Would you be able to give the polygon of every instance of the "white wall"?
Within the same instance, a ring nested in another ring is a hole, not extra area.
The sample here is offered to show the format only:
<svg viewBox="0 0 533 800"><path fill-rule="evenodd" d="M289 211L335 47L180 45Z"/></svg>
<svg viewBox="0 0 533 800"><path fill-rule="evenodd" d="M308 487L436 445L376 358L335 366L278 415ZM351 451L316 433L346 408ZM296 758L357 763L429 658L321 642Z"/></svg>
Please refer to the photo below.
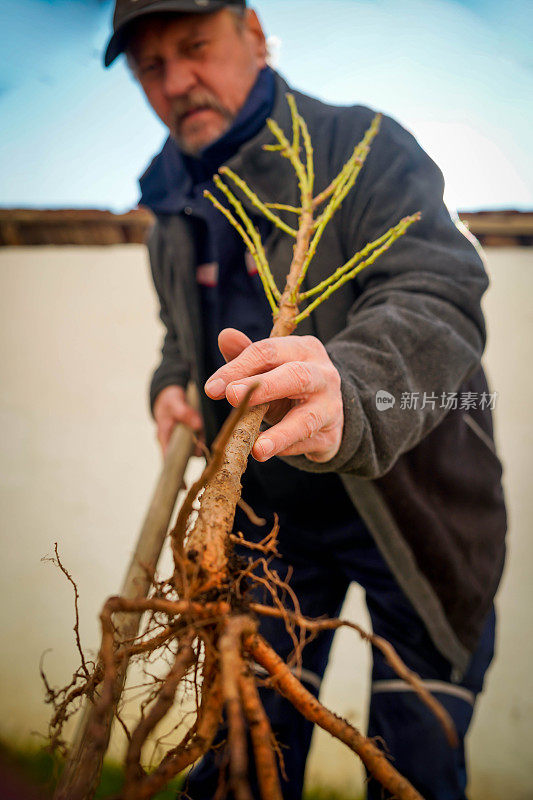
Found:
<svg viewBox="0 0 533 800"><path fill-rule="evenodd" d="M0 403L2 447L1 461L2 556L0 568L3 645L0 651L0 734L26 740L35 730L44 734L49 710L44 704L38 670L40 654L51 648L44 661L50 681L57 686L65 683L78 663L73 643L72 588L55 567L41 561L58 541L62 558L79 585L82 641L94 653L98 646L97 612L106 596L117 591L159 468L159 457L146 404L147 377L157 358L160 330L143 247L134 246L98 248L28 248L0 250L2 385ZM533 593L530 580L533 546L529 531L532 507L529 455L533 439L528 406L531 393L531 293L533 289L533 250L491 250L488 255L492 283L485 304L490 332L486 362L493 389L499 392L495 429L503 458L511 524L509 556L499 602L498 657L488 676L486 693L478 708L470 742L472 800L530 800L533 796L533 773L528 742L533 735L533 649L530 636ZM367 686L368 653L354 635L344 631L337 636L323 694L327 704L359 725L365 725L364 698ZM308 776L310 781L347 788L354 797L361 780L360 770L348 750L320 733L315 737ZM359 588L354 586L344 612L367 625Z"/></svg>

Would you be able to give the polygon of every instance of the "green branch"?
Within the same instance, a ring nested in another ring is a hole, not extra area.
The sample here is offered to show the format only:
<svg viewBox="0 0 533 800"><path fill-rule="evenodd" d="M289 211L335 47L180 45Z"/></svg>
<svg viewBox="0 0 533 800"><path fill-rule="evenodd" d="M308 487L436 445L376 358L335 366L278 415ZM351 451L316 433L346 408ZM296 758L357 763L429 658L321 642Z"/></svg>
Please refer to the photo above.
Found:
<svg viewBox="0 0 533 800"><path fill-rule="evenodd" d="M286 93L286 97L291 113L293 132L293 140L292 149L295 154L299 155L300 145L300 127L298 117L299 117L294 96L290 93Z"/></svg>
<svg viewBox="0 0 533 800"><path fill-rule="evenodd" d="M304 166L300 159L298 154L294 151L285 135L279 125L273 119L267 119L267 125L277 140L281 148L282 155L290 160L298 179L301 197L303 207L304 201L308 194L307 177ZM271 146L265 144L265 149L270 149Z"/></svg>
<svg viewBox="0 0 533 800"><path fill-rule="evenodd" d="M287 93L286 98L290 108L292 123L292 145L280 126L272 119L267 119L267 124L277 143L262 146L264 150L279 153L290 161L298 181L301 201L299 206L262 201L242 179L228 167L222 167L219 173L228 177L263 215L278 228L297 240L290 270L292 283L289 295L280 293L273 278L259 232L238 198L218 175L214 176L215 184L225 196L243 224L208 191L203 193L239 233L252 255L274 316L287 311L287 301L291 308L318 295L311 303L292 320L295 326L309 315L339 288L377 260L420 216L419 212L403 219L378 238L367 244L342 266L314 287L302 293L298 291L303 281L327 226L354 185L368 155L372 143L380 128L381 114L376 114L364 135L339 173L323 191L313 198L315 176L313 147L307 124L298 111L294 96ZM274 211L284 211L299 216L298 231L283 221ZM315 211L327 200L327 205L315 220ZM302 140L305 151L305 164L300 154Z"/></svg>
<svg viewBox="0 0 533 800"><path fill-rule="evenodd" d="M227 167L221 167L219 173L223 175L227 175L243 192L258 209L272 222L279 228L296 239L297 233L295 230L285 223L276 215L270 210L237 174Z"/></svg>
<svg viewBox="0 0 533 800"><path fill-rule="evenodd" d="M340 267L326 279L321 282L311 289L298 295L298 301L300 302L320 293L344 274L375 249L381 245L403 224L402 220L377 239L369 243L361 250L356 253L350 260Z"/></svg>
<svg viewBox="0 0 533 800"><path fill-rule="evenodd" d="M286 98L290 108L293 128L293 142L292 149L302 168L304 165L300 158L299 151L300 131L302 136L306 153L305 184L305 191L308 201L312 203L312 195L314 183L314 171L313 150L311 140L306 122L298 111L294 97L291 93L287 93Z"/></svg>
<svg viewBox="0 0 533 800"><path fill-rule="evenodd" d="M237 231L245 243L255 263L268 301L274 316L278 313L279 309L274 297L279 301L281 296L279 291L275 285L259 235L258 240L259 248L257 248L254 239L249 236L229 209L223 206L213 194L208 190L204 190L204 196L211 201L214 206L227 218L230 223Z"/></svg>
<svg viewBox="0 0 533 800"><path fill-rule="evenodd" d="M269 286L274 297L279 301L282 297L276 285L268 263L259 232L248 215L242 204L217 174L214 178L215 184L225 195L244 223L249 236L254 244L257 257L257 264L259 272Z"/></svg>
<svg viewBox="0 0 533 800"><path fill-rule="evenodd" d="M378 132L382 115L377 114L373 119L371 124L367 130L363 139L354 149L353 153L342 169L332 193L333 195L327 207L315 224L316 231L310 244L297 284L296 289L300 287L307 273L308 268L316 253L317 248L326 227L340 207L347 194L353 186L365 161L370 148L370 144Z"/></svg>
<svg viewBox="0 0 533 800"><path fill-rule="evenodd" d="M311 140L307 125L302 117L298 114L298 119L299 121L306 152L308 189L310 197L310 203L312 206L312 195L314 187L315 176L314 171L314 154Z"/></svg>
<svg viewBox="0 0 533 800"><path fill-rule="evenodd" d="M371 143L379 131L381 120L381 115L377 113L374 117L361 142L357 144L351 156L342 169L338 177L339 178L333 191L333 195L327 207L317 221L317 229L332 218L355 183L357 178L369 152Z"/></svg>
<svg viewBox="0 0 533 800"><path fill-rule="evenodd" d="M388 249L400 236L404 235L409 226L421 218L420 211L414 214L401 220L392 231L394 231L387 239L383 245L373 252L371 256L350 271L346 271L350 262L339 269L344 272L340 278L333 283L313 302L303 311L297 315L294 321L296 325L311 314L312 311L338 289L347 282L352 279L364 269L374 263L380 255Z"/></svg>
<svg viewBox="0 0 533 800"><path fill-rule="evenodd" d="M274 203L265 203L265 206L270 209L277 210L283 210L300 215L303 210L301 207L297 207L290 205Z"/></svg>

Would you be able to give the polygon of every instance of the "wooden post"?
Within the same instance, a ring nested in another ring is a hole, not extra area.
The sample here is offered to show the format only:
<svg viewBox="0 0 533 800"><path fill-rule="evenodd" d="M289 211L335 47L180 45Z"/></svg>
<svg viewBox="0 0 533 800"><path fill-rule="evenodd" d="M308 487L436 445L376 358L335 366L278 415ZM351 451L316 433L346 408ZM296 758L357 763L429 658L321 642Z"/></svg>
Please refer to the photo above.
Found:
<svg viewBox="0 0 533 800"><path fill-rule="evenodd" d="M157 565L179 492L183 485L185 471L194 446L191 430L180 424L175 429L171 438L164 463L139 535L136 547L122 585L121 596L130 599L147 597L151 582L143 565L153 572ZM53 800L91 800L99 784L104 755L109 741L114 713L112 708L106 719L106 729L107 739L105 748L95 748L91 740L91 730L94 714L94 704L86 700L70 750L69 756L55 791ZM134 638L138 633L141 614L117 615L115 620L121 639ZM128 665L126 660L118 670L115 686L115 708L123 691ZM198 407L196 388L191 385L188 391L188 401Z"/></svg>

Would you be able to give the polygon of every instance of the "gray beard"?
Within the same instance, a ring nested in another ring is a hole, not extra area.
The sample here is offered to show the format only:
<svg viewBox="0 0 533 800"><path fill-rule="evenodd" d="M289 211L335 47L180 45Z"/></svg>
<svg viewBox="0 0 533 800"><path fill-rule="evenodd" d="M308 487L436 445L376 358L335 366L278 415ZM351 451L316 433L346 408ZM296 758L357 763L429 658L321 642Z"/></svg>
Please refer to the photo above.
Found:
<svg viewBox="0 0 533 800"><path fill-rule="evenodd" d="M217 136L213 140L200 144L194 144L188 143L185 137L181 135L176 126L170 129L171 136L183 153L190 156L197 156L205 149L216 141L230 129L236 116L220 105L213 103L209 103L207 107L212 107L220 113L225 122L225 124Z"/></svg>

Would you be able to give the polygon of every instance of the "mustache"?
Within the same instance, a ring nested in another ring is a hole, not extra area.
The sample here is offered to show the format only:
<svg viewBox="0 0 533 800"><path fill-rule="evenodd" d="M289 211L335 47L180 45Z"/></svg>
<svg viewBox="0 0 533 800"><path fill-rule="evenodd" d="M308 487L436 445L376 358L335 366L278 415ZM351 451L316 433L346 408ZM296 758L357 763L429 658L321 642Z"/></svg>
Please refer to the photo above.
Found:
<svg viewBox="0 0 533 800"><path fill-rule="evenodd" d="M234 115L221 103L212 95L208 92L203 91L199 91L182 98L176 98L172 105L172 114L176 127L180 124L183 119L189 112L199 108L206 108L211 109L219 113L228 120L233 120Z"/></svg>

